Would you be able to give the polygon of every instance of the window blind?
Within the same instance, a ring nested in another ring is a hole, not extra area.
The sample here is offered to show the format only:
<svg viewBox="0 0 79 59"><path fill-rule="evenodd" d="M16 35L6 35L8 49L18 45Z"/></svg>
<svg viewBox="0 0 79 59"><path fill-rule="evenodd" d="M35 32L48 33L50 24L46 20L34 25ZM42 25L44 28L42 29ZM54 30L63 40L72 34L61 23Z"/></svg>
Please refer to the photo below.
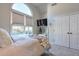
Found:
<svg viewBox="0 0 79 59"><path fill-rule="evenodd" d="M12 15L12 24L20 24L24 25L24 15L23 15L16 13L13 12Z"/></svg>

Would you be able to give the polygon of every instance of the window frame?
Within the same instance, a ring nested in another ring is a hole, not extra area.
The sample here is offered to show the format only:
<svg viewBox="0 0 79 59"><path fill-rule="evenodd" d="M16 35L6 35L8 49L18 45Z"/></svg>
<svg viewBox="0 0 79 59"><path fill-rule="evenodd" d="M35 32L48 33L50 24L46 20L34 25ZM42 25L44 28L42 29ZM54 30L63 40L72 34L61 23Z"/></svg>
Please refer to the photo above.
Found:
<svg viewBox="0 0 79 59"><path fill-rule="evenodd" d="M10 22L11 26L10 24L10 34L12 34L12 26L14 25L18 26L16 25L21 26L25 27L24 28L24 32L22 33L25 33L25 28L27 25L26 26L26 21L25 17L29 16L27 17L34 17L32 16L34 15L30 16L24 13L18 11L11 8L11 16L10 20L11 18ZM21 24L12 24L12 16L13 18L12 13L18 13L16 14L24 15L24 24L23 25ZM31 26L32 28L32 34L33 32L33 25ZM30 8L29 10L31 11ZM29 25L28 27L30 27ZM32 22L33 24L33 21ZM29 29L28 30L29 32ZM30 34L29 33L29 35L30 35Z"/></svg>
<svg viewBox="0 0 79 59"><path fill-rule="evenodd" d="M25 13L14 8L13 9L14 4L20 4L18 3L14 3L11 8L12 10L18 12L22 14L28 15L28 16L32 17L33 15L29 7L27 7L29 6L23 3L19 3L21 4L24 4L29 11L30 13L31 14ZM26 12L28 12L27 10Z"/></svg>

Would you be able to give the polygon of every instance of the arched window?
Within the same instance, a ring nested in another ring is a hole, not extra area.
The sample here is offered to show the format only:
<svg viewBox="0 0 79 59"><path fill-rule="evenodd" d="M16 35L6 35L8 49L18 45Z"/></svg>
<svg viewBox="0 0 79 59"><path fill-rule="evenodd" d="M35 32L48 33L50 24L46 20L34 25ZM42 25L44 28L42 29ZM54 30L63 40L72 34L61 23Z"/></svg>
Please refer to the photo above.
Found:
<svg viewBox="0 0 79 59"><path fill-rule="evenodd" d="M12 9L16 10L23 13L28 15L31 16L32 16L32 14L28 6L23 3L15 3L14 5L13 3Z"/></svg>
<svg viewBox="0 0 79 59"><path fill-rule="evenodd" d="M22 3L16 3L12 5L11 19L11 34L33 34L33 25L32 27L33 23L32 14L29 8L26 4Z"/></svg>

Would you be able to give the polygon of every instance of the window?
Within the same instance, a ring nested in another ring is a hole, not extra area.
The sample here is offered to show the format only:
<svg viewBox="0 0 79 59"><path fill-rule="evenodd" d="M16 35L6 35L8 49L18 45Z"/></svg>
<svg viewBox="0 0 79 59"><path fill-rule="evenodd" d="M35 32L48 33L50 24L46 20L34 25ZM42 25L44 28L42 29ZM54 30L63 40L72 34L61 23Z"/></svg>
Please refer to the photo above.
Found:
<svg viewBox="0 0 79 59"><path fill-rule="evenodd" d="M29 34L33 34L33 29L30 25L29 30Z"/></svg>
<svg viewBox="0 0 79 59"><path fill-rule="evenodd" d="M14 5L13 3L12 9L13 9L17 11L21 12L30 16L32 16L32 14L30 10L27 5L26 5L23 3L15 3Z"/></svg>
<svg viewBox="0 0 79 59"><path fill-rule="evenodd" d="M14 5L13 3L12 9L13 11L11 13L11 34L25 34L25 33L29 35L29 34L33 34L33 27L29 25L31 25L33 21L32 20L32 14L30 10L26 4L22 3L15 3ZM30 21L31 19L31 23ZM18 13L19 13L19 14L18 15ZM24 13L24 14L23 15L23 13ZM26 15L27 15L27 16L26 17ZM28 15L29 15L29 16L28 17Z"/></svg>
<svg viewBox="0 0 79 59"><path fill-rule="evenodd" d="M26 26L25 29L25 33L31 35L33 34L33 27L31 26Z"/></svg>
<svg viewBox="0 0 79 59"><path fill-rule="evenodd" d="M13 25L12 28L11 33L14 34L20 34L24 33L24 26L17 25Z"/></svg>
<svg viewBox="0 0 79 59"><path fill-rule="evenodd" d="M29 27L27 27L29 26L25 27L25 33L28 34L29 34Z"/></svg>
<svg viewBox="0 0 79 59"><path fill-rule="evenodd" d="M31 26L26 26L24 29L24 26L18 25L12 25L11 32L11 34L23 34L32 35L33 33L33 27Z"/></svg>

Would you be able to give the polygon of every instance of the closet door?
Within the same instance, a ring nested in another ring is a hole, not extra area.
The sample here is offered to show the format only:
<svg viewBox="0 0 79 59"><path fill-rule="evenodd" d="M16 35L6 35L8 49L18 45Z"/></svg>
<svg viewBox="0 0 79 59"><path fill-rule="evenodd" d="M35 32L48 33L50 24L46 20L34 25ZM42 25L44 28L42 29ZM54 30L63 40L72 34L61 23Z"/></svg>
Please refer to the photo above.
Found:
<svg viewBox="0 0 79 59"><path fill-rule="evenodd" d="M76 49L79 49L79 14L77 14L78 17L77 20L78 18L77 23L78 21L77 28L78 26L77 30L78 28L77 37L77 42L78 48Z"/></svg>
<svg viewBox="0 0 79 59"><path fill-rule="evenodd" d="M50 44L53 44L51 45L55 44L54 35L54 29L53 31L54 27L53 28L54 24L54 19L53 18L49 18L48 21L48 32L49 36L48 36Z"/></svg>
<svg viewBox="0 0 79 59"><path fill-rule="evenodd" d="M69 34L68 36L69 28L69 16L64 16L60 18L62 19L60 20L61 22L61 35L60 33L61 37L61 44L60 42L61 46L69 47Z"/></svg>
<svg viewBox="0 0 79 59"><path fill-rule="evenodd" d="M70 37L70 48L78 49L78 34L77 36L78 30L78 22L77 18L78 20L78 15L74 15L70 16L70 35L69 33Z"/></svg>
<svg viewBox="0 0 79 59"><path fill-rule="evenodd" d="M59 39L60 35L59 37L60 33L60 25L59 25L61 21L60 21L59 17L53 17L51 20L50 18L48 22L49 26L48 25L49 29L49 41L51 44L60 45L60 37Z"/></svg>
<svg viewBox="0 0 79 59"><path fill-rule="evenodd" d="M66 33L69 32L69 16L60 16L62 17L57 17L55 18L54 29L54 36L55 44L62 46L69 47L69 35Z"/></svg>
<svg viewBox="0 0 79 59"><path fill-rule="evenodd" d="M54 18L53 31L54 37L54 41L56 45L61 45L61 17L56 17Z"/></svg>

